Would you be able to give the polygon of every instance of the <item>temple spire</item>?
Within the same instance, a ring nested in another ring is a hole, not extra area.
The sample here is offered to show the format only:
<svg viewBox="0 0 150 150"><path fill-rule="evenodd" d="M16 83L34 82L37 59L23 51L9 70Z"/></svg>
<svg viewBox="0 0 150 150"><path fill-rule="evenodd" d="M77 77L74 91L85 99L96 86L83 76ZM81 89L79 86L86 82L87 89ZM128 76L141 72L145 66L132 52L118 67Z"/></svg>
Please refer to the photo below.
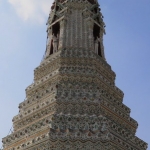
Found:
<svg viewBox="0 0 150 150"><path fill-rule="evenodd" d="M103 43L103 35L105 32L105 25L103 19L102 13L99 11L100 9L97 1L93 0L69 1L58 0L53 3L53 4L51 8L51 12L47 23L48 27L47 32L48 35L45 58L47 58L51 55L65 48L72 48L70 49L76 48L81 49L90 50L94 52L105 60L104 50ZM71 5L74 3L76 5Z"/></svg>
<svg viewBox="0 0 150 150"><path fill-rule="evenodd" d="M56 0L51 7L51 12L47 24L47 40L45 57L41 64L34 70L34 82L26 88L26 100L19 104L19 114L13 118L13 124L14 132L3 139L4 150L147 150L147 143L135 136L138 125L137 121L130 117L130 108L123 104L124 93L115 85L116 74L115 73L105 59L103 43L103 36L105 32L105 26L99 6L96 0Z"/></svg>

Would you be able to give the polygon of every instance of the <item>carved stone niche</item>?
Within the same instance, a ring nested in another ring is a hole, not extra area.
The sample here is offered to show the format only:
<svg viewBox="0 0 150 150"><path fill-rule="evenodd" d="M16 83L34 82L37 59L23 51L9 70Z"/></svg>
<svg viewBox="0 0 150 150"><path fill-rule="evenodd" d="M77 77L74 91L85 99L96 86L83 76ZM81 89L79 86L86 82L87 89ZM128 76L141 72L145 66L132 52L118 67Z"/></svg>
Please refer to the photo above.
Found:
<svg viewBox="0 0 150 150"><path fill-rule="evenodd" d="M61 23L57 22L51 26L51 31L49 35L48 36L48 40L46 53L46 57L48 57L48 56L53 54L54 53L58 51L59 40L60 30L60 24Z"/></svg>
<svg viewBox="0 0 150 150"><path fill-rule="evenodd" d="M100 27L96 24L94 22L93 31L94 41L95 47L95 51L98 55L102 57L102 44L101 46L102 43L101 37L102 38L101 36L100 38L100 33L102 32Z"/></svg>

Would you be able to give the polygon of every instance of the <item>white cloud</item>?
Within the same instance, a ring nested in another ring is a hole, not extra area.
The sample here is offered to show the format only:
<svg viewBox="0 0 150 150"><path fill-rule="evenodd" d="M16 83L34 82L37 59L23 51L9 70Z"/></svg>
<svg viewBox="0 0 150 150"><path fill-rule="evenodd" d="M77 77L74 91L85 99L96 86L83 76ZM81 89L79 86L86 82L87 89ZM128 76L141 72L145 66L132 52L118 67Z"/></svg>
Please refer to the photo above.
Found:
<svg viewBox="0 0 150 150"><path fill-rule="evenodd" d="M32 21L40 23L43 23L45 18L49 13L52 3L55 0L8 0L8 1L14 8L19 17L25 21Z"/></svg>

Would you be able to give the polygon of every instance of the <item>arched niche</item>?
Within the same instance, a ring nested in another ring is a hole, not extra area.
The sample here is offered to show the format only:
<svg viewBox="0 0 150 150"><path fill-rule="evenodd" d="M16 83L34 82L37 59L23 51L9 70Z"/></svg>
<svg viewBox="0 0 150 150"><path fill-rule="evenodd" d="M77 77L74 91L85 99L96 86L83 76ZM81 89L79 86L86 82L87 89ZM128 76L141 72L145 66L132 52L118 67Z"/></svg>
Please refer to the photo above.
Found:
<svg viewBox="0 0 150 150"><path fill-rule="evenodd" d="M52 26L52 36L50 46L50 55L56 52L57 52L58 48L59 44L58 46L59 42L60 28L60 23L58 22L56 23Z"/></svg>
<svg viewBox="0 0 150 150"><path fill-rule="evenodd" d="M95 48L94 46L95 51L98 55L102 57L102 53L101 44L100 34L101 30L99 26L98 25L94 23L93 30L94 42Z"/></svg>
<svg viewBox="0 0 150 150"><path fill-rule="evenodd" d="M58 22L56 23L52 26L52 34L56 36L59 35L60 31L60 23Z"/></svg>

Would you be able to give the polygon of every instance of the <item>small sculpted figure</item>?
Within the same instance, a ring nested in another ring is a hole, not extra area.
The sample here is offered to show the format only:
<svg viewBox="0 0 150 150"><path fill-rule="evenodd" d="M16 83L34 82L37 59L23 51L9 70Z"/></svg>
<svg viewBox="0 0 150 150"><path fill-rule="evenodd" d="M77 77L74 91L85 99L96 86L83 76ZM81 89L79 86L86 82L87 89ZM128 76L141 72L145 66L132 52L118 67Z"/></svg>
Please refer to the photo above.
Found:
<svg viewBox="0 0 150 150"><path fill-rule="evenodd" d="M98 38L96 39L94 44L95 46L95 53L98 54L98 45L99 47L100 38L96 37Z"/></svg>
<svg viewBox="0 0 150 150"><path fill-rule="evenodd" d="M53 42L53 51L55 54L58 50L58 35L56 36L53 34L52 38Z"/></svg>

